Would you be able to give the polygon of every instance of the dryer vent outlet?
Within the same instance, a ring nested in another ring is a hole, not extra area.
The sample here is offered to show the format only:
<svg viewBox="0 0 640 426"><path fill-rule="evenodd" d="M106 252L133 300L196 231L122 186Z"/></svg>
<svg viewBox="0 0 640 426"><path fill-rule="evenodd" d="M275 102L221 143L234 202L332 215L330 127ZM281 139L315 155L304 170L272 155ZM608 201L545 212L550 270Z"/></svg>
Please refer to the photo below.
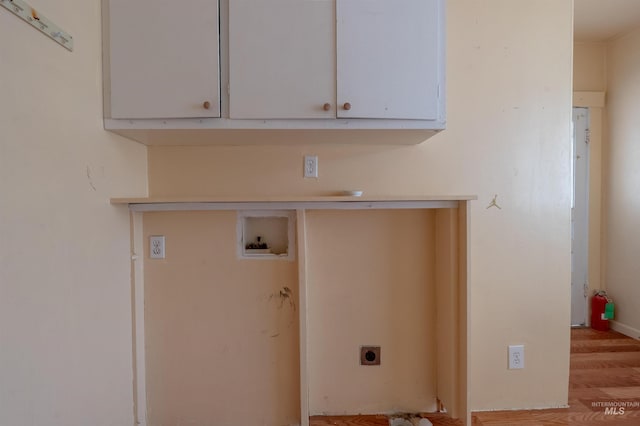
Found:
<svg viewBox="0 0 640 426"><path fill-rule="evenodd" d="M360 365L380 365L381 361L381 346L361 346L360 351Z"/></svg>

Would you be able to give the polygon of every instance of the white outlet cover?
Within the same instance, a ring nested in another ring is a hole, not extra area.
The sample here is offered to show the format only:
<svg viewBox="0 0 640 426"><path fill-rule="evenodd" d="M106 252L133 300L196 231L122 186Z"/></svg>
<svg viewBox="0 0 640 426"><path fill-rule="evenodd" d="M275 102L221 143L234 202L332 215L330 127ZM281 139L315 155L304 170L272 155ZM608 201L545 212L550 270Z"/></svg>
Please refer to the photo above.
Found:
<svg viewBox="0 0 640 426"><path fill-rule="evenodd" d="M524 345L511 345L508 347L509 361L509 369L524 369L525 362L524 353Z"/></svg>
<svg viewBox="0 0 640 426"><path fill-rule="evenodd" d="M318 178L318 157L311 155L305 155L304 158L304 178Z"/></svg>
<svg viewBox="0 0 640 426"><path fill-rule="evenodd" d="M165 236L150 236L150 244L149 248L150 258L155 259L165 259Z"/></svg>

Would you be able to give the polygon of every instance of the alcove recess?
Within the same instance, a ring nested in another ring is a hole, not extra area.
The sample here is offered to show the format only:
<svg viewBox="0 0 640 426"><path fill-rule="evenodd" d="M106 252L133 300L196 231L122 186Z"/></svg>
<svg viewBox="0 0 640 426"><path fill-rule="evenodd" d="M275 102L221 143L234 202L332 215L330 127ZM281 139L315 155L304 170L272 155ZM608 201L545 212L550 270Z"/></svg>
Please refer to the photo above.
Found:
<svg viewBox="0 0 640 426"><path fill-rule="evenodd" d="M111 203L128 205L132 216L132 253L143 254L150 235L167 235L167 258L159 262L139 255L133 262L136 400L139 416L156 415L158 421L186 416L201 425L234 419L242 412L247 425L262 415L274 424L309 424L309 415L375 413L436 409L438 400L452 417L470 424L468 405L468 260L469 210L474 196L358 197L317 197L284 197L165 199L113 199ZM384 356L380 367L360 366L358 355L362 345L380 345ZM259 234L275 253L246 253L246 243L254 242ZM261 388L248 410L245 399L232 397L231 384L237 392ZM175 358L164 358L163 343L176 350L185 374L176 375ZM185 398L183 390L192 388L196 384L207 404ZM421 377L419 389L406 395L402 384L409 378ZM387 382L397 380L398 390L388 390ZM211 411L211 401L229 395ZM172 330L172 342L167 343L167 330ZM244 359L255 353L262 354L258 359ZM161 321L180 318L181 324ZM270 395L287 396L271 401ZM187 346L197 341L196 350ZM367 392L353 392L354 386ZM166 376L175 382L159 380ZM409 336L409 342L397 340Z"/></svg>
<svg viewBox="0 0 640 426"><path fill-rule="evenodd" d="M275 210L264 210L260 211L250 210L238 211L237 231L238 243L238 257L242 259L274 259L295 260L295 211Z"/></svg>

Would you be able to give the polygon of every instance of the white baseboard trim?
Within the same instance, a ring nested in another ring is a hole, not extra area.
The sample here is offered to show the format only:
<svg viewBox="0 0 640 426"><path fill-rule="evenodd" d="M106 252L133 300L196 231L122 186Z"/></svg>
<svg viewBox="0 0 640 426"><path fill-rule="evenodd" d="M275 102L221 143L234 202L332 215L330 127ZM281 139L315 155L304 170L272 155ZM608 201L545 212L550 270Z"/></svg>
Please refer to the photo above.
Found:
<svg viewBox="0 0 640 426"><path fill-rule="evenodd" d="M635 339L640 340L640 330L621 323L613 320L609 320L610 328L618 332L628 336Z"/></svg>

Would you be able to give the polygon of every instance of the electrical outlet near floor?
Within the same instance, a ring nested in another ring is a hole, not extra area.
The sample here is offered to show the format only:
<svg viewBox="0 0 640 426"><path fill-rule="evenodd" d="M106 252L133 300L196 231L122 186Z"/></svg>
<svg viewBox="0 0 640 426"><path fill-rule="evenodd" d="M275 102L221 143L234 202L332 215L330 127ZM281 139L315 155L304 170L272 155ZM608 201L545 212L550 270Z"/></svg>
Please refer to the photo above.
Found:
<svg viewBox="0 0 640 426"><path fill-rule="evenodd" d="M509 369L524 369L524 345L511 345L508 347L509 363Z"/></svg>
<svg viewBox="0 0 640 426"><path fill-rule="evenodd" d="M318 156L306 155L304 157L304 178L318 178Z"/></svg>

